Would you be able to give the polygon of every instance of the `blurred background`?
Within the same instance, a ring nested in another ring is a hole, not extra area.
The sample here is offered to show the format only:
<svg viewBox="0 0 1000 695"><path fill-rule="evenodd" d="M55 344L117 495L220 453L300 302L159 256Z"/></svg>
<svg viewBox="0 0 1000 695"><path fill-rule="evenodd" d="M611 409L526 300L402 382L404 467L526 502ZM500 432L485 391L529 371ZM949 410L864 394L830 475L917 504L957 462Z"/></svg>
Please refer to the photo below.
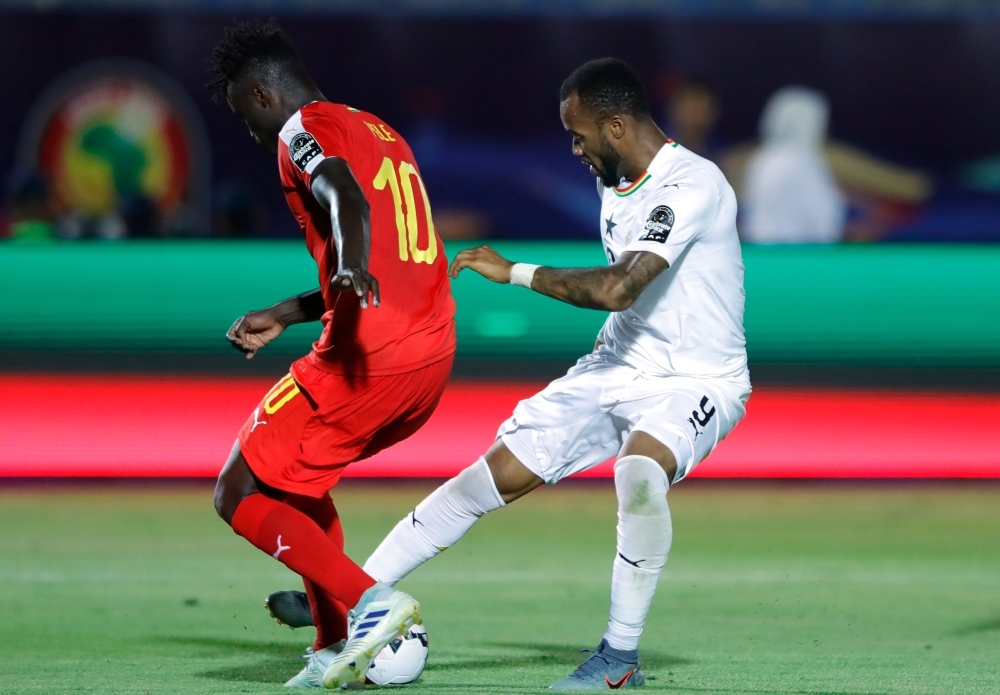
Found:
<svg viewBox="0 0 1000 695"><path fill-rule="evenodd" d="M996 59L996 6L988 0L948 3L912 0L796 2L565 2L311 2L289 0L255 3L255 11L279 15L329 99L362 105L396 126L411 142L434 200L440 232L450 238L591 239L597 206L590 178L569 154L556 109L557 86L575 66L596 55L618 55L638 69L647 81L656 118L670 136L722 165L745 204L755 195L754 156L792 133L765 133L764 109L789 86L809 88L819 114L784 94L789 119L802 122L801 135L819 148L819 161L838 198L842 216L822 241L1000 241L1000 136L993 117L1000 105L1000 64ZM292 239L299 235L274 181L274 164L257 152L224 106L215 106L204 88L206 56L239 2L22 2L4 1L2 76L9 92L0 122L0 160L5 166L5 235L17 239L143 238ZM808 229L781 241L811 241ZM744 215L744 234L755 240L752 222Z"/></svg>
<svg viewBox="0 0 1000 695"><path fill-rule="evenodd" d="M975 418L956 415L942 394L995 408L992 392L1000 387L1000 286L1000 8L994 2L645 2L307 2L258 2L253 11L279 17L328 98L375 112L405 135L417 156L449 254L487 240L512 258L564 266L602 263L593 177L574 158L557 116L560 81L585 59L612 54L633 64L647 81L656 119L668 135L719 164L739 194L747 276L747 335L756 393L747 422L700 472L704 475L997 476L1000 457ZM20 423L0 445L0 475L212 475L259 390L308 349L317 327L297 326L252 363L239 358L221 337L236 316L314 286L312 265L281 193L274 160L254 147L241 124L206 91L206 61L225 24L243 13L238 2L0 2L0 76L7 92L0 116L0 167L5 183L0 225L0 362L8 421ZM511 403L588 351L604 317L469 276L455 282L460 343L454 396L491 394L434 421L446 431L459 424L470 442L427 449L432 436L383 459L412 464L387 470L413 476L456 471L488 441ZM774 437L786 431L789 416L831 441L784 457ZM974 432L930 448L915 438L941 416ZM887 402L848 394L839 420L831 415L829 395L809 388L871 389ZM192 401L190 388L214 394L220 403L201 413L166 405ZM900 410L898 389L919 391L919 403ZM184 418L184 438L163 413ZM809 396L808 404L792 406L783 399ZM58 418L35 417L63 406Z"/></svg>

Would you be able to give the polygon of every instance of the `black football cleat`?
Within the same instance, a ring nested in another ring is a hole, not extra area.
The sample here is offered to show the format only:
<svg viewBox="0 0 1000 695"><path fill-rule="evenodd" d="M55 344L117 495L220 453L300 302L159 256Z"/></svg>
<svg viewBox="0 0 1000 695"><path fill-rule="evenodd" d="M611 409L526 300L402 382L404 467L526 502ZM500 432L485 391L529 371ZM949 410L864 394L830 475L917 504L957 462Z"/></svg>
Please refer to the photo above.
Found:
<svg viewBox="0 0 1000 695"><path fill-rule="evenodd" d="M265 600L264 606L279 625L286 625L293 629L314 625L307 594L300 591L280 591L271 594Z"/></svg>

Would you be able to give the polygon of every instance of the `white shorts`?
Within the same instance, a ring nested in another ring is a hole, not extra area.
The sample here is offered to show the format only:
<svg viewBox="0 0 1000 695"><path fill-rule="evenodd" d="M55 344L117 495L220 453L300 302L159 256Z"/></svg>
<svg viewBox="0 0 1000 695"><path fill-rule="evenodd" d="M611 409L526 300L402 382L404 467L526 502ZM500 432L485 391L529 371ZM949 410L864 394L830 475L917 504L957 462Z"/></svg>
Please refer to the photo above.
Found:
<svg viewBox="0 0 1000 695"><path fill-rule="evenodd" d="M627 435L636 430L647 433L666 446L674 455L678 468L673 483L685 478L743 418L751 389L747 380L649 376L630 366L610 361L604 356L590 354L585 356L563 377L551 383L542 391L517 405L511 418L501 425L497 436L525 466L549 484L593 467L617 455Z"/></svg>

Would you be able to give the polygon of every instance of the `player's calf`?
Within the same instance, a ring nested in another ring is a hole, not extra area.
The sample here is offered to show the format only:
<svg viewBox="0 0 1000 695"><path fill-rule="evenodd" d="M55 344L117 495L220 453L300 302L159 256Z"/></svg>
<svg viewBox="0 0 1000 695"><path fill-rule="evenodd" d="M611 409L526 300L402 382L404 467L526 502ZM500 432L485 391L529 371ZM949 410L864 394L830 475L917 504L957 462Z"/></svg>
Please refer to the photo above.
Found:
<svg viewBox="0 0 1000 695"><path fill-rule="evenodd" d="M610 616L605 638L612 647L621 650L637 650L645 618L648 613L660 573L667 559L672 541L672 522L666 499L669 485L666 473L659 463L646 456L628 455L619 458L615 465L615 486L619 505L618 540L613 568Z"/></svg>

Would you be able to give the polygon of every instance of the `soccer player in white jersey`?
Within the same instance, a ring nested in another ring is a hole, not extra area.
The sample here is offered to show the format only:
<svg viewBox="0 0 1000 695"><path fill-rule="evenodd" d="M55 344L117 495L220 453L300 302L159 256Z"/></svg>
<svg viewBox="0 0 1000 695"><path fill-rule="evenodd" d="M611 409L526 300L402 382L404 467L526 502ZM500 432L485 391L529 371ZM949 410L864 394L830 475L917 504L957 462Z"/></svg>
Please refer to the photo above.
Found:
<svg viewBox="0 0 1000 695"><path fill-rule="evenodd" d="M615 483L619 506L617 552L613 564L610 621L598 649L572 674L551 686L556 690L601 690L642 685L644 678L638 660L638 641L673 537L666 493L712 451L744 415L750 388L744 340L744 269L735 224L737 200L717 166L670 141L652 121L643 84L633 70L619 60L603 59L584 64L567 79L561 88L561 119L573 140L573 151L598 179L602 205L599 233L610 265L598 268L560 269L508 261L486 246L459 253L451 263L452 278L467 267L495 282L516 284L580 307L611 312L593 352L581 358L567 374L516 407L511 418L501 425L495 443L483 457L432 493L395 527L363 567L367 573L390 586L459 540L482 515L510 503L544 483L551 484L616 456Z"/></svg>

